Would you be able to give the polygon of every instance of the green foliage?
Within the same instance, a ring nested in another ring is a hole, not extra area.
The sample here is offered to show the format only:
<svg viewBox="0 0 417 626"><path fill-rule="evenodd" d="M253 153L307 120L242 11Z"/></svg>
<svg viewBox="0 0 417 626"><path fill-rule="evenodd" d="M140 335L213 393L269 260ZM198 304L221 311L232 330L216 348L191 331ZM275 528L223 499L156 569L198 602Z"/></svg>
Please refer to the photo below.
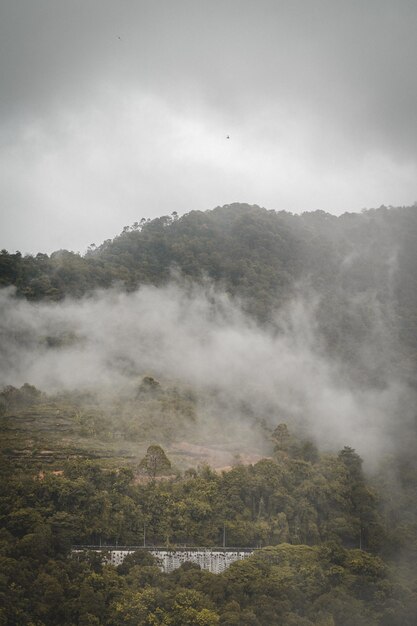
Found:
<svg viewBox="0 0 417 626"><path fill-rule="evenodd" d="M415 447L411 438L405 443L401 458L388 458L372 483L364 474L360 457L348 446L336 454L321 454L314 442L292 435L283 422L270 435L271 458L218 473L204 466L182 474L172 472L164 449L175 436L190 435L197 414L193 394L146 375L128 397L99 402L98 398L62 394L49 398L32 386L8 387L0 392L0 416L2 420L0 518L0 625L54 626L93 625L142 625L361 626L413 626L417 621L417 521ZM118 284L130 291L145 283L159 285L171 280L173 268L193 281L211 279L241 301L246 311L263 323L274 323L276 311L304 284L318 294L316 317L322 349L346 365L346 376L359 385L382 386L388 363L399 373L414 381L417 368L417 214L415 207L373 210L337 218L320 211L297 216L246 205L231 205L206 212L194 211L180 218L175 215L140 222L82 256L62 249L49 256L0 253L0 287L15 289L16 298L57 301L66 297L79 298L93 290ZM70 557L72 544L133 545L220 545L225 537L226 545L261 546L251 558L235 564L218 577L188 564L168 575L161 572L148 552L136 551L118 568L105 564L96 552ZM370 362L361 349L367 338L383 331L386 347L400 341L390 360L384 354ZM43 340L53 350L78 340L70 334L52 334ZM152 480L142 480L140 469Z"/></svg>
<svg viewBox="0 0 417 626"><path fill-rule="evenodd" d="M148 476L153 479L158 475L163 475L171 472L171 464L164 451L159 445L150 445L148 448L145 456L139 464L139 469L145 471Z"/></svg>
<svg viewBox="0 0 417 626"><path fill-rule="evenodd" d="M348 447L336 455L319 456L311 462L279 452L276 460L265 459L251 466L238 466L219 475L206 467L168 480L137 483L131 470L106 468L91 460L69 461L60 475L47 470L42 475L5 469L0 505L2 528L0 535L0 592L3 624L106 624L183 625L252 624L375 625L413 626L417 609L416 591L393 565L378 557L378 542L372 539L376 526L383 526L374 496L363 474L360 457ZM119 568L105 564L95 551L71 558L69 552L72 544L141 544L145 526L149 543L219 544L225 526L227 544L268 545L244 561L237 562L218 577L187 563L170 574L162 574L150 553L139 550L128 557Z"/></svg>
<svg viewBox="0 0 417 626"><path fill-rule="evenodd" d="M193 211L179 218L174 215L138 222L131 228L126 226L120 235L87 252L85 257L65 250L35 256L8 253L5 249L0 254L0 286L15 286L17 296L35 300L59 300L65 297L80 297L93 290L117 284L132 290L143 284L161 284L171 279L172 268L195 281L210 278L232 295L237 295L247 310L263 322L271 321L274 313L299 287L300 283L309 285L319 296L317 315L318 328L328 351L345 361L357 383L380 383L382 367L386 367L386 360L375 359L372 364L362 356L361 347L365 338L383 331L386 345L399 339L401 347L394 365L407 373L410 361L417 367L417 261L415 241L417 218L415 207L381 208L337 217L318 211L298 215L272 211L245 204L231 204L207 212ZM383 322L375 326L375 315Z"/></svg>

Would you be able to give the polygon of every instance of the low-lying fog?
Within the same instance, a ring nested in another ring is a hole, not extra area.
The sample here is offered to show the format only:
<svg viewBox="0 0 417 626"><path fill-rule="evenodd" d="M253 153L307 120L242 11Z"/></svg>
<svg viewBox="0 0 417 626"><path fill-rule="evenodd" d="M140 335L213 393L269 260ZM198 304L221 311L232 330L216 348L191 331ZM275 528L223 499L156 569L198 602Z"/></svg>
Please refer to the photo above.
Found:
<svg viewBox="0 0 417 626"><path fill-rule="evenodd" d="M142 375L148 375L192 388L200 399L211 397L210 425L205 419L204 428L220 441L226 423L247 430L248 422L254 415L273 427L282 421L299 422L322 448L351 445L370 462L401 444L407 435L407 427L413 416L414 395L403 382L392 378L377 387L355 388L344 379L342 365L326 357L317 333L315 299L300 295L280 312L275 327L264 328L242 312L239 304L210 284L195 286L175 280L165 287L144 286L134 293L127 294L118 290L102 291L81 300L68 300L58 303L33 303L15 298L11 288L0 290L0 325L2 356L0 363L0 384L19 386L26 381L49 393L65 389L94 390L104 395L110 392L129 394ZM382 346L373 345L371 338L368 353L377 355Z"/></svg>

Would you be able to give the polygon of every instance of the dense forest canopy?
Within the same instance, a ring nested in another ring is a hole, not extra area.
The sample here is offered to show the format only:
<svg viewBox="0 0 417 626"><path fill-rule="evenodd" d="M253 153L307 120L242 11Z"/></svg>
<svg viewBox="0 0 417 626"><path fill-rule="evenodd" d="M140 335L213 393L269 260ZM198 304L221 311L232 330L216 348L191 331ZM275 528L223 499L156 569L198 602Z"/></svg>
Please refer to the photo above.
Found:
<svg viewBox="0 0 417 626"><path fill-rule="evenodd" d="M274 311L302 285L310 288L321 297L320 322L330 350L343 351L346 357L354 359L355 347L371 329L377 313L395 340L399 339L404 355L416 361L417 253L415 243L417 231L417 206L365 210L360 213L346 213L338 217L319 211L295 215L282 211L278 212L243 204L232 204L209 211L192 211L180 218L175 214L141 221L125 227L120 235L97 246L92 244L85 256L62 249L49 255L39 253L35 256L2 251L0 257L0 286L14 285L18 296L34 301L58 301L66 297L80 297L96 289L118 284L131 291L145 284L161 285L170 280L174 269L195 281L208 276L229 293L240 298L246 309L264 323L270 321ZM349 306L354 298L356 307Z"/></svg>
<svg viewBox="0 0 417 626"><path fill-rule="evenodd" d="M322 211L295 215L236 203L208 211L141 220L83 255L65 250L34 256L0 252L1 422L0 575L0 624L33 626L147 624L185 625L414 626L417 618L417 490L415 384L417 369L417 207L382 208L336 217ZM69 557L72 544L142 544L145 526L148 541L156 545L219 545L225 531L230 544L263 549L216 577L189 564L170 574L162 574L151 557L138 552L117 568L90 554L78 560Z"/></svg>

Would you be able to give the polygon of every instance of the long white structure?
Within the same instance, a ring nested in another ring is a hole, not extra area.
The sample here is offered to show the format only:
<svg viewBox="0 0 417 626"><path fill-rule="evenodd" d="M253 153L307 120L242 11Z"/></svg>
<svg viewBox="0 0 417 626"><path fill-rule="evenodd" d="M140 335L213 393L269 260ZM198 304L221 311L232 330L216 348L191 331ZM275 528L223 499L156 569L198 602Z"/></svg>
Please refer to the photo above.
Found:
<svg viewBox="0 0 417 626"><path fill-rule="evenodd" d="M176 569L186 562L196 563L203 569L207 570L215 574L221 573L234 562L246 558L252 554L254 550L250 549L236 548L179 548L175 549L153 548L146 548L158 561L159 566L163 572L167 573ZM104 552L108 561L115 566L121 565L127 555L144 548L128 547L115 548L115 547L78 546L73 549L73 553L89 550Z"/></svg>

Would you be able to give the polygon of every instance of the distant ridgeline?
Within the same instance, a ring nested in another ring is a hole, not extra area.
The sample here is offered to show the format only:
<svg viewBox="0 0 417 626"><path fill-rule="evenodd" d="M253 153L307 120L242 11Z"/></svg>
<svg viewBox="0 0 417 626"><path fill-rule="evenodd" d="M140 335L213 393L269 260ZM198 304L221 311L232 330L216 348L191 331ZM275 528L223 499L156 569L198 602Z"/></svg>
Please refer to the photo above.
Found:
<svg viewBox="0 0 417 626"><path fill-rule="evenodd" d="M157 561L158 565L163 572L168 573L178 568L184 563L188 562L197 564L202 569L210 571L211 573L218 574L222 572L226 569L234 562L245 559L253 554L256 549L248 548L226 548L218 547L208 548L204 547L184 548L172 548L172 549L156 547L152 548L148 548L132 546L117 547L111 546L107 547L93 546L75 546L72 551L73 555L81 554L87 551L92 551L102 553L105 561L115 566L121 565L127 556L133 554L139 550L145 551L151 554Z"/></svg>
<svg viewBox="0 0 417 626"><path fill-rule="evenodd" d="M69 296L77 298L96 289L105 289L117 284L131 291L145 284L160 285L172 279L172 268L195 281L208 277L232 295L237 295L247 311L263 323L271 321L274 312L304 284L319 296L317 320L320 331L329 352L341 356L358 370L358 359L364 339L375 330L375 316L384 326L384 336L400 342L399 363L408 372L407 359L415 363L410 378L417 368L417 248L417 206L371 209L356 213L346 213L338 217L320 210L296 215L283 211L278 212L244 204L231 204L208 211L192 211L179 218L175 213L151 220L144 219L124 228L121 234L97 246L93 243L85 255L64 250L33 256L1 250L0 255L0 287L15 285L17 296L36 301L43 300L57 301ZM378 379L378 371L367 371L369 380ZM359 372L358 381L364 374Z"/></svg>

